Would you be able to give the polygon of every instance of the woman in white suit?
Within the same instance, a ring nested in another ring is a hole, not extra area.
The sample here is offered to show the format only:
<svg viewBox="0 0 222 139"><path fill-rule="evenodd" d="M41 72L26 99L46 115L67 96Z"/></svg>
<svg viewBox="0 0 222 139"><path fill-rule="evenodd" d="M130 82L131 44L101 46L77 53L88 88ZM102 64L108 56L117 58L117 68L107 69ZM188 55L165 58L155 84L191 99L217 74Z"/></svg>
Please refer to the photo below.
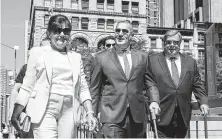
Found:
<svg viewBox="0 0 222 139"><path fill-rule="evenodd" d="M11 120L14 127L19 131L22 131L18 120L19 116L26 106L26 113L31 117L32 127L34 138L71 138L76 136L74 133L75 122L78 122L78 117L77 113L79 104L82 103L86 111L86 119L90 131L95 129L97 122L93 114L90 94L88 88L85 78L80 54L70 51L67 48L69 44L71 29L71 24L67 17L63 15L55 15L50 18L47 30L47 34L50 41L50 45L41 47L34 47L30 52L26 74L25 76L17 98Z"/></svg>

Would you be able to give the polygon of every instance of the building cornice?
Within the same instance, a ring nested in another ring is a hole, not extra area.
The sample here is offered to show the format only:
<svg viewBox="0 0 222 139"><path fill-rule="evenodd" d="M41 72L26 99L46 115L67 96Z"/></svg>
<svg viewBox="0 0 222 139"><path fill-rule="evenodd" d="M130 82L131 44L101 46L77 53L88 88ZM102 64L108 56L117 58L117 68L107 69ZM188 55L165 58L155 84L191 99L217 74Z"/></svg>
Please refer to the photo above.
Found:
<svg viewBox="0 0 222 139"><path fill-rule="evenodd" d="M64 8L53 8L53 12L62 12L82 14L95 15L99 15L114 16L130 17L139 18L147 18L147 16L146 15L136 14L125 13L111 12L94 11L89 11L91 10L87 11L81 10L72 9ZM35 5L35 10L48 11L49 8L48 7L36 6Z"/></svg>
<svg viewBox="0 0 222 139"><path fill-rule="evenodd" d="M180 35L187 36L193 36L193 34L194 30L192 29L187 29L173 28L169 28L155 27L147 27L147 34L158 34L163 35L169 30L177 30L182 34Z"/></svg>

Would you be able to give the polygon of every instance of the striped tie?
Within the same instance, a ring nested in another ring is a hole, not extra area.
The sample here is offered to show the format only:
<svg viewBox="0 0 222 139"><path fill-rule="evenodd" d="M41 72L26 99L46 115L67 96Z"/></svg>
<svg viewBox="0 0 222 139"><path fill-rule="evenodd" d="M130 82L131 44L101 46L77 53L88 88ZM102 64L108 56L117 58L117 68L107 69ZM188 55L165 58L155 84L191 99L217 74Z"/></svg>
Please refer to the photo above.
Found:
<svg viewBox="0 0 222 139"><path fill-rule="evenodd" d="M130 65L128 60L126 51L123 51L123 58L125 70L125 74L128 80L129 77L130 71Z"/></svg>
<svg viewBox="0 0 222 139"><path fill-rule="evenodd" d="M173 80L176 86L178 85L179 81L179 74L178 69L175 62L176 58L174 57L172 57L171 59L170 57L171 63L172 77Z"/></svg>

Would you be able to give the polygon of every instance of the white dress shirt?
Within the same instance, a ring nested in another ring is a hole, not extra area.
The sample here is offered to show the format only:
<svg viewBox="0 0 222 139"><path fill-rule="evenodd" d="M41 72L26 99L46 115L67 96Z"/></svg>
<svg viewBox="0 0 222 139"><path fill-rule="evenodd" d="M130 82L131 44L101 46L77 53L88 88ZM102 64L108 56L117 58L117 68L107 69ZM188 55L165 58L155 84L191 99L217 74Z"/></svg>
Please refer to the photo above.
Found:
<svg viewBox="0 0 222 139"><path fill-rule="evenodd" d="M72 68L68 58L68 55L65 53L60 52L53 50L52 49L52 53L51 53L53 58L52 67L53 67L52 72L52 82L51 93L52 93L65 96L72 96L73 84L72 78L73 78L72 72Z"/></svg>

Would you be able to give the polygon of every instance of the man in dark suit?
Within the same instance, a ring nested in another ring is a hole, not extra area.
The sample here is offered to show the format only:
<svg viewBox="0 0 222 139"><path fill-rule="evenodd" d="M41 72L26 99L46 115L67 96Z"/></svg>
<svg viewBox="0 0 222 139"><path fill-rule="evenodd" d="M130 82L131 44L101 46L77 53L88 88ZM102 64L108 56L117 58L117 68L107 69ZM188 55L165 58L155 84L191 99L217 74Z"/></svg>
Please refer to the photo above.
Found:
<svg viewBox="0 0 222 139"><path fill-rule="evenodd" d="M208 100L207 95L205 91L203 83L201 80L200 75L198 71L196 61L189 56L179 53L180 49L180 45L182 38L181 34L176 30L168 30L164 36L164 52L162 53L156 54L149 56L148 64L149 62L148 71L149 79L152 83L152 87L150 89L150 93L159 93L160 99L160 106L161 110L160 115L160 120L157 125L159 137L185 138L191 117L192 108L191 105L191 97L192 91L200 104L200 108L203 114L207 114L209 109L208 104Z"/></svg>
<svg viewBox="0 0 222 139"><path fill-rule="evenodd" d="M145 101L143 93L144 86L148 90L149 86L149 82L146 77L147 71L147 54L143 52L138 50L134 50L130 49L130 40L133 35L132 25L127 21L118 22L115 31L115 45L112 49L106 50L96 55L93 68L93 72L91 76L91 81L90 90L92 98L93 108L96 115L98 112L98 105L101 100L100 113L101 111L100 120L103 123L102 128L105 138L121 138L125 137L132 138L142 137L143 133L143 123L145 119ZM159 95L154 93L149 95L152 103L150 107L155 110L157 115L159 111ZM101 92L101 88L103 88L103 92Z"/></svg>

